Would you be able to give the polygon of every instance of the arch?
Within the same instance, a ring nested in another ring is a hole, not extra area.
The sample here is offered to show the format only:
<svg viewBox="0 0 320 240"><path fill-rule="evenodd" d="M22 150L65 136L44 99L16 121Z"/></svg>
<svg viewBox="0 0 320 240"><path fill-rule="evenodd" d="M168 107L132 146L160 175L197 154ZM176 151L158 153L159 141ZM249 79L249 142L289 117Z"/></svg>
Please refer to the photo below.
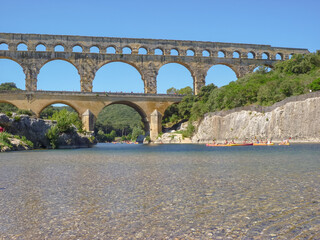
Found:
<svg viewBox="0 0 320 240"><path fill-rule="evenodd" d="M266 60L270 59L270 54L267 52L263 52L261 55L261 59L266 59Z"/></svg>
<svg viewBox="0 0 320 240"><path fill-rule="evenodd" d="M225 58L226 56L226 52L224 50L220 50L219 52L218 50L218 57L221 58Z"/></svg>
<svg viewBox="0 0 320 240"><path fill-rule="evenodd" d="M55 101L48 102L46 103L42 106L41 107L39 112L38 113L40 117L41 115L41 113L48 107L52 105L58 104L62 104L66 105L70 107L77 112L77 113L79 117L80 118L81 118L81 114L82 114L78 108L77 110L77 107L73 104L67 101L61 100L62 101L58 100L60 101L55 100Z"/></svg>
<svg viewBox="0 0 320 240"><path fill-rule="evenodd" d="M18 43L17 46L17 51L28 51L28 47L27 44L22 42L23 43Z"/></svg>
<svg viewBox="0 0 320 240"><path fill-rule="evenodd" d="M132 54L132 50L131 47L127 46L126 46L122 48L122 54Z"/></svg>
<svg viewBox="0 0 320 240"><path fill-rule="evenodd" d="M170 55L175 56L179 56L179 52L178 49L174 48L173 47L170 51Z"/></svg>
<svg viewBox="0 0 320 240"><path fill-rule="evenodd" d="M115 105L124 105L130 107L136 111L139 114L144 125L144 130L146 134L150 132L150 125L148 121L148 117L145 111L137 104L133 102L129 101L116 101L108 104L100 110L100 111L97 116L98 119L100 115L104 110L106 108Z"/></svg>
<svg viewBox="0 0 320 240"><path fill-rule="evenodd" d="M19 63L19 59L18 61L17 59L5 56L0 56L0 60L3 59L11 60L18 64L22 69L23 69L23 68L20 62Z"/></svg>
<svg viewBox="0 0 320 240"><path fill-rule="evenodd" d="M143 55L149 54L148 53L147 48L143 47L140 47L138 51L138 54Z"/></svg>
<svg viewBox="0 0 320 240"><path fill-rule="evenodd" d="M186 53L186 56L194 56L195 54L195 50L193 49L188 49Z"/></svg>
<svg viewBox="0 0 320 240"><path fill-rule="evenodd" d="M210 57L211 55L209 50L203 50L202 52L202 56L205 57Z"/></svg>
<svg viewBox="0 0 320 240"><path fill-rule="evenodd" d="M143 75L141 69L131 62L120 60L115 60L113 61L103 62L98 66L94 81L93 82L93 88L96 92L98 87L100 91L104 91L108 92L112 90L112 91L123 92L139 92L144 93L144 83L142 80ZM124 81L124 85L121 86L121 89L118 89L118 87L113 86L110 89L110 83L104 81L108 79L117 83L120 83ZM109 65L114 64L112 69L109 68L107 72L100 70L105 66ZM132 79L139 80L142 85L137 85L137 81L132 82ZM118 73L125 75L120 77ZM127 65L131 68L126 68ZM140 87L142 88L140 92ZM136 74L138 71L138 75Z"/></svg>
<svg viewBox="0 0 320 240"><path fill-rule="evenodd" d="M7 82L12 82L16 84L17 88L24 90L25 90L25 75L23 69L23 68L18 60L12 58L0 56L0 70L1 68L0 75L0 80L1 80L0 84Z"/></svg>
<svg viewBox="0 0 320 240"><path fill-rule="evenodd" d="M273 66L268 64L263 64L261 65L260 65L255 68L254 68L253 72L257 72L264 73L270 72L273 68Z"/></svg>
<svg viewBox="0 0 320 240"><path fill-rule="evenodd" d="M46 51L46 47L43 43L39 43L36 47L36 51Z"/></svg>
<svg viewBox="0 0 320 240"><path fill-rule="evenodd" d="M99 47L95 46L91 46L90 49L90 53L100 53L100 51Z"/></svg>
<svg viewBox="0 0 320 240"><path fill-rule="evenodd" d="M72 52L83 52L83 47L80 45L74 45L72 48Z"/></svg>
<svg viewBox="0 0 320 240"><path fill-rule="evenodd" d="M164 50L161 48L157 48L154 50L154 54L157 55L164 55Z"/></svg>
<svg viewBox="0 0 320 240"><path fill-rule="evenodd" d="M108 46L106 49L106 53L109 54L115 54L116 52L116 47L114 46Z"/></svg>
<svg viewBox="0 0 320 240"><path fill-rule="evenodd" d="M256 58L256 54L254 52L250 51L249 53L248 51L247 58L250 59L255 59Z"/></svg>
<svg viewBox="0 0 320 240"><path fill-rule="evenodd" d="M233 54L233 58L241 58L241 53L238 51L234 51Z"/></svg>
<svg viewBox="0 0 320 240"><path fill-rule="evenodd" d="M20 108L16 105L10 102L11 101L0 100L0 113L15 112L17 112L19 109Z"/></svg>
<svg viewBox="0 0 320 240"><path fill-rule="evenodd" d="M218 87L221 87L229 84L230 82L238 80L237 79L237 73L232 65L224 64L214 64L216 65L212 65L207 72L206 79L206 85L210 84L212 83Z"/></svg>
<svg viewBox="0 0 320 240"><path fill-rule="evenodd" d="M10 104L11 105L18 109L19 109L18 105L11 102L7 100L0 100L0 103Z"/></svg>
<svg viewBox="0 0 320 240"><path fill-rule="evenodd" d="M58 44L54 46L54 51L57 52L64 52L65 50L65 46L61 44Z"/></svg>
<svg viewBox="0 0 320 240"><path fill-rule="evenodd" d="M9 47L7 43L2 42L1 44L0 42L0 52L1 50L8 51L9 49Z"/></svg>
<svg viewBox="0 0 320 240"><path fill-rule="evenodd" d="M277 53L276 56L276 60L283 60L283 54L281 53Z"/></svg>
<svg viewBox="0 0 320 240"><path fill-rule="evenodd" d="M117 102L113 102L105 106L104 108L109 106L117 104L121 104L131 107L139 113L142 118L147 118L147 114L146 113L140 106L133 102L129 101L115 101ZM102 110L98 113L101 114L99 113L103 110L101 109Z"/></svg>
<svg viewBox="0 0 320 240"><path fill-rule="evenodd" d="M194 77L193 79L194 74L190 66L185 63L176 61L171 61L173 62L167 62L162 65L161 66L158 72L157 81L157 92L160 93L166 93L167 89L171 88L172 87L179 89L189 86L190 87L194 90L193 87L194 81ZM190 82L189 82L185 80L189 78L190 78Z"/></svg>
<svg viewBox="0 0 320 240"><path fill-rule="evenodd" d="M60 58L52 58L45 62L41 67L38 76L38 89L41 90L66 91L80 91L80 79L79 70L75 64L68 59ZM48 70L43 67L49 68ZM59 80L60 82L62 84L59 84ZM73 84L77 83L77 85Z"/></svg>

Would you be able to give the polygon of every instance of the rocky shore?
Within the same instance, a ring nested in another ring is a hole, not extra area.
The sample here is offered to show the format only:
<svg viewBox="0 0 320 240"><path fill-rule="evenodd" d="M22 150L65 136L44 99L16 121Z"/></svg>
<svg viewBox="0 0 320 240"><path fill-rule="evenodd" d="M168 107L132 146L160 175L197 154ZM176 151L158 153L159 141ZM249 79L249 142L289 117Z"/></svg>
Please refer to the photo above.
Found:
<svg viewBox="0 0 320 240"><path fill-rule="evenodd" d="M8 146L1 146L1 151L17 150L21 150L35 148L35 149L44 148L51 148L50 142L46 134L51 127L55 125L55 122L50 120L45 120L28 116L29 115L18 115L14 113L10 117L5 114L0 113L0 126L4 127L6 133L11 134L11 136L9 137L12 147L8 149ZM58 148L71 148L90 147L96 143L93 138L91 134L81 134L76 131L72 131L72 132L60 134L57 141ZM33 146L26 144L20 143L23 142L20 137L23 137L31 142Z"/></svg>
<svg viewBox="0 0 320 240"><path fill-rule="evenodd" d="M207 113L199 122L194 122L195 131L191 139L183 139L181 132L186 129L187 122L183 124L176 129L164 134L155 141L155 143L209 143L214 139L218 142L223 142L226 140L233 140L237 142L241 142L245 140L251 141L260 140L271 140L275 142L280 142L284 139L290 139L291 142L312 143L320 143L320 91L312 93L288 98L269 107L255 106L248 106L230 110L211 113Z"/></svg>
<svg viewBox="0 0 320 240"><path fill-rule="evenodd" d="M214 139L218 141L224 141L225 139L242 141L246 139L254 141L256 139L271 139L275 142L290 138L292 142L297 142L320 143L320 97L314 97L303 99L302 95L301 100L293 101L288 100L275 104L275 106L263 108L253 111L249 110L242 110L235 112L227 113L229 112L207 113L204 117L196 126L196 131L192 139L192 143L205 143L210 142Z"/></svg>

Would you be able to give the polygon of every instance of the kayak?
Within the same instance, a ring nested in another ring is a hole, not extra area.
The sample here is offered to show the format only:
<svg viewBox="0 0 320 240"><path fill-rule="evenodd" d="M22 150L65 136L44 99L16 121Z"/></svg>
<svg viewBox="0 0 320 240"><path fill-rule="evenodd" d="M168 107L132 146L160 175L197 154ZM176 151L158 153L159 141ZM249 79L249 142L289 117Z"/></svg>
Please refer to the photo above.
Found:
<svg viewBox="0 0 320 240"><path fill-rule="evenodd" d="M206 144L207 147L229 147L232 145L228 144Z"/></svg>
<svg viewBox="0 0 320 240"><path fill-rule="evenodd" d="M215 147L223 147L238 146L249 146L254 144L252 143L247 143L245 144L206 144L206 146Z"/></svg>
<svg viewBox="0 0 320 240"><path fill-rule="evenodd" d="M279 143L279 145L291 146L290 145L290 143Z"/></svg>
<svg viewBox="0 0 320 240"><path fill-rule="evenodd" d="M250 146L254 144L252 143L245 143L241 144L230 144L230 146Z"/></svg>
<svg viewBox="0 0 320 240"><path fill-rule="evenodd" d="M272 146L275 144L273 143L253 143L254 146Z"/></svg>

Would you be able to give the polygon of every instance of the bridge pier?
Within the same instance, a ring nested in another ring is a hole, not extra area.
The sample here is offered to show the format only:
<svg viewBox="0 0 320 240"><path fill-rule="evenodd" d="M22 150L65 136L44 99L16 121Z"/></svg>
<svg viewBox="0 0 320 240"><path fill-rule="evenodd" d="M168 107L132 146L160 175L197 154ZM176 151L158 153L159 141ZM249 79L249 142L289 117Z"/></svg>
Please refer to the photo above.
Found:
<svg viewBox="0 0 320 240"><path fill-rule="evenodd" d="M82 114L82 120L83 128L85 131L92 132L94 131L94 129L96 118L94 114L88 109Z"/></svg>
<svg viewBox="0 0 320 240"><path fill-rule="evenodd" d="M150 137L151 141L155 141L157 138L159 134L162 130L162 115L159 111L155 110L151 113L150 118Z"/></svg>

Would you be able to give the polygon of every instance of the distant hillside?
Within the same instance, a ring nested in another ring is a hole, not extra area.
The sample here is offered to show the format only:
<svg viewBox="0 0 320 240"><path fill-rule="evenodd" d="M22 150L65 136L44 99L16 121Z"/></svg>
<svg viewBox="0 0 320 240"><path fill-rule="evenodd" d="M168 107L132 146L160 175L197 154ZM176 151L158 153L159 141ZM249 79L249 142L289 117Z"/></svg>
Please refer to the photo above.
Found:
<svg viewBox="0 0 320 240"><path fill-rule="evenodd" d="M125 105L116 104L107 107L103 109L101 113L100 113L96 122L95 132L101 130L105 133L109 133L113 130L115 130L117 136L121 136L131 134L134 128L138 128L143 129L141 117L134 109Z"/></svg>

